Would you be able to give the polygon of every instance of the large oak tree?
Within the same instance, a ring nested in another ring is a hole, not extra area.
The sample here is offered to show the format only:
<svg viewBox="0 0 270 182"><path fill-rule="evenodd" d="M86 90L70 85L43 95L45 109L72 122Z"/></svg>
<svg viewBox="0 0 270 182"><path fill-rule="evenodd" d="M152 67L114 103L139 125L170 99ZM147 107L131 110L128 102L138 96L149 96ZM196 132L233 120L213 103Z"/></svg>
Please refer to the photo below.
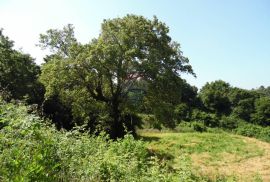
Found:
<svg viewBox="0 0 270 182"><path fill-rule="evenodd" d="M180 95L179 89L182 83L180 76L182 72L194 74L189 62L188 58L184 57L180 49L180 45L172 40L168 34L170 29L155 17L151 20L145 18L141 16L131 15L124 16L126 17L105 20L102 24L100 35L88 44L82 45L75 41L63 50L68 51L61 55L61 44L56 44L60 53L58 56L52 56L48 62L42 66L42 73L40 79L46 88L46 96L57 94L68 104L72 105L75 118L84 118L90 128L95 129L100 128L109 132L112 138L121 137L125 134L125 129L132 130L136 120L134 107L130 104L128 94L131 87L139 80L143 80L147 85L147 91L145 95L148 104L153 104L153 107L158 107L169 102L174 102ZM47 34L47 36L41 35L41 45L42 43L42 37L46 37L47 43L51 40L66 40L64 39L57 39ZM53 48L53 44L47 44L48 48Z"/></svg>

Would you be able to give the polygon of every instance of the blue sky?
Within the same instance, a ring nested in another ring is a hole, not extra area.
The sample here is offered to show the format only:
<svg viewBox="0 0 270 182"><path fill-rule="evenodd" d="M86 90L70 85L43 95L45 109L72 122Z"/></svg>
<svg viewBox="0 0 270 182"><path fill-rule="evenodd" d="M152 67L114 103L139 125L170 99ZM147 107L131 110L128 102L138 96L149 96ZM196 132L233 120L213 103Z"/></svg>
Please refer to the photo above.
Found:
<svg viewBox="0 0 270 182"><path fill-rule="evenodd" d="M16 42L16 48L22 48L23 51L30 54L36 58L37 63L41 63L43 57L46 53L34 45L38 43L38 35L50 28L60 28L69 23L75 25L76 36L81 43L86 43L91 39L98 36L100 29L100 25L103 19L121 17L127 14L136 14L151 18L155 15L170 27L170 35L173 40L180 43L185 56L189 58L194 70L197 75L196 79L190 76L182 75L191 84L200 87L209 82L220 79L230 83L231 85L247 89L256 88L261 85L270 86L270 0L225 0L221 1L213 0L148 0L146 1L140 0L41 0L0 0L0 27L4 28L4 33Z"/></svg>

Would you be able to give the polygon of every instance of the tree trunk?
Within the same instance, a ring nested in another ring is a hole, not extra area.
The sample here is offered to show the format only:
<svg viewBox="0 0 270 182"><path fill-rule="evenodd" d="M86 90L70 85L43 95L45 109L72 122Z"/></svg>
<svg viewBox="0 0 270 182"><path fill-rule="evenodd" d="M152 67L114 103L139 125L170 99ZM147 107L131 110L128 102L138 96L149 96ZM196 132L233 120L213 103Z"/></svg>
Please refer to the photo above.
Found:
<svg viewBox="0 0 270 182"><path fill-rule="evenodd" d="M118 98L114 98L111 105L111 116L113 120L111 126L110 137L113 139L122 138L125 134L125 129L123 124L124 124L121 119L121 113L119 107L119 102Z"/></svg>

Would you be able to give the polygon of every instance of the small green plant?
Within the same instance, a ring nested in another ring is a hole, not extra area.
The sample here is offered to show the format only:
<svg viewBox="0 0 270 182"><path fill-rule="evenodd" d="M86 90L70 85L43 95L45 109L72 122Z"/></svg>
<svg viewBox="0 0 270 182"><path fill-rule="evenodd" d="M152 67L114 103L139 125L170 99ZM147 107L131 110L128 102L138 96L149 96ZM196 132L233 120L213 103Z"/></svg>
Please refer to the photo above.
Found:
<svg viewBox="0 0 270 182"><path fill-rule="evenodd" d="M263 182L263 180L260 174L259 175L258 173L254 175L253 178L254 182Z"/></svg>

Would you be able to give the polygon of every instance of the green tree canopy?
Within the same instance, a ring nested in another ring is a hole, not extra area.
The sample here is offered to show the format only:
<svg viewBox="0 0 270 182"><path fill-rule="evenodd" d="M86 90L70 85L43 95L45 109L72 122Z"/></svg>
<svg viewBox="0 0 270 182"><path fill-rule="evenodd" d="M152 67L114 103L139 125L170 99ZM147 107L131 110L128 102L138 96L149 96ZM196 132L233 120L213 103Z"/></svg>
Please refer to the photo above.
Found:
<svg viewBox="0 0 270 182"><path fill-rule="evenodd" d="M10 95L10 99L25 99L26 96L28 103L40 103L42 96L42 89L41 85L37 82L37 78L40 72L39 67L35 64L34 59L30 57L30 55L22 53L23 52L18 51L13 48L14 44L8 37L3 34L3 30L0 28L0 90L8 92Z"/></svg>
<svg viewBox="0 0 270 182"><path fill-rule="evenodd" d="M262 95L270 97L270 86L267 87L261 86L257 89L252 89Z"/></svg>
<svg viewBox="0 0 270 182"><path fill-rule="evenodd" d="M267 96L259 98L255 102L255 112L252 116L252 120L254 123L259 124L265 126L270 126L270 97L265 97Z"/></svg>
<svg viewBox="0 0 270 182"><path fill-rule="evenodd" d="M69 24L63 28L63 30L54 29L50 29L45 33L47 34L40 34L40 38L38 46L42 48L43 49L48 49L54 54L46 57L48 58L45 58L45 61L48 60L48 59L56 56L61 57L69 57L70 55L71 50L70 49L77 41L74 34L74 27L70 24Z"/></svg>
<svg viewBox="0 0 270 182"><path fill-rule="evenodd" d="M209 110L219 115L222 114L229 114L231 109L231 104L228 95L230 91L231 87L229 84L221 80L220 80L209 83L205 83L207 84L203 86L199 94L200 97L205 107Z"/></svg>
<svg viewBox="0 0 270 182"><path fill-rule="evenodd" d="M147 82L148 88L146 96L151 101L165 99L164 95L170 95L170 99L174 96L178 96L177 89L179 82L180 74L184 72L194 74L189 62L188 58L184 57L180 49L180 45L172 40L168 34L170 29L155 17L152 21L140 16L132 15L128 15L122 18L104 20L101 27L101 32L98 38L85 45L73 44L66 57L59 58L55 58L43 65L40 79L46 88L46 95L48 96L56 93L61 95L61 98L68 102L73 106L73 110L81 110L80 115L89 119L89 125L97 127L101 127L109 132L113 138L120 137L124 135L124 126L134 125L135 119L131 116L135 113L129 105L127 94L132 85L138 80L143 80Z"/></svg>
<svg viewBox="0 0 270 182"><path fill-rule="evenodd" d="M255 108L254 107L254 103L257 97L258 99L259 95L254 91L246 90L235 87L231 89L228 95L229 99L231 103L232 109L232 115L245 120L246 121L250 121L251 114L254 113Z"/></svg>

